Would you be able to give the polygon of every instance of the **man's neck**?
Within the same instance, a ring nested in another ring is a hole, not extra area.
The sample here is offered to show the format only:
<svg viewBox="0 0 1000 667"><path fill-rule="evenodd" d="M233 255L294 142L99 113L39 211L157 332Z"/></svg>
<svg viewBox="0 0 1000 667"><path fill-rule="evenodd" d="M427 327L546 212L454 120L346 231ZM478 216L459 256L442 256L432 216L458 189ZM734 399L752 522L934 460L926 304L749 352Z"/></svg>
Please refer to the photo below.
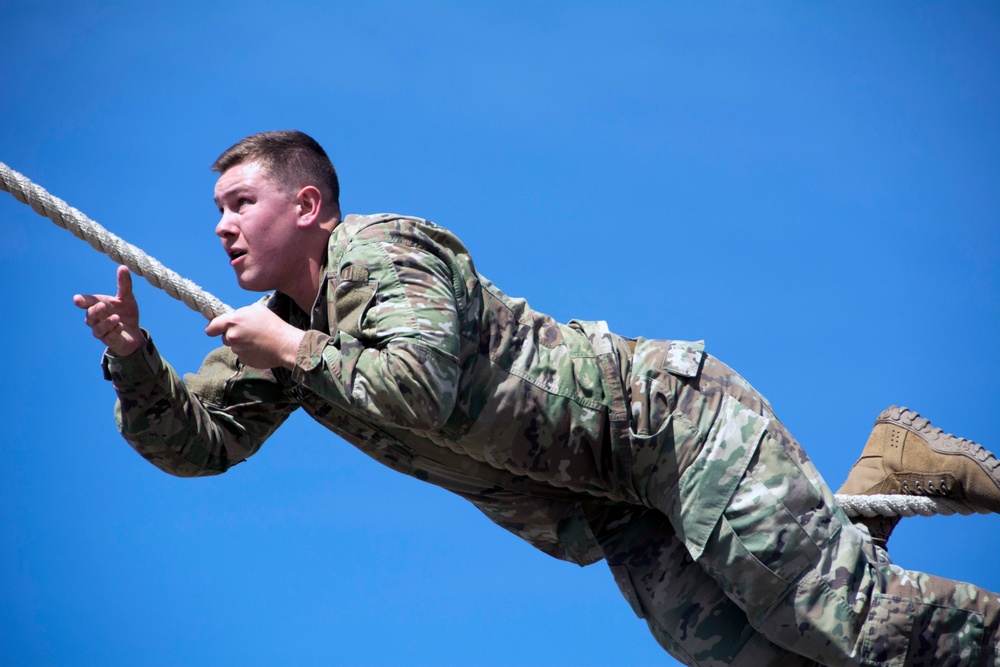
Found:
<svg viewBox="0 0 1000 667"><path fill-rule="evenodd" d="M308 266L308 276L303 278L301 284L285 292L299 308L307 314L311 312L319 295L319 291L325 263L321 263L313 259L307 260Z"/></svg>
<svg viewBox="0 0 1000 667"><path fill-rule="evenodd" d="M296 286L295 291L285 292L306 315L311 313L319 296L319 292L323 284L327 264L330 236L328 233L324 238L321 246L317 243L317 251L305 260L307 274L303 276L302 284Z"/></svg>

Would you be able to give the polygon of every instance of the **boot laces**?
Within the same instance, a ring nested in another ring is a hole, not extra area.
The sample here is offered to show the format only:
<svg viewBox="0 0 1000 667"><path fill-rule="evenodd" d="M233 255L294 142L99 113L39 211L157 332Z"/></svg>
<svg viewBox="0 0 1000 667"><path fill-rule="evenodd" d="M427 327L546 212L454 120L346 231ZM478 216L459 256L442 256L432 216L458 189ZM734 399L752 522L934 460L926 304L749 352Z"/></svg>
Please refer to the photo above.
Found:
<svg viewBox="0 0 1000 667"><path fill-rule="evenodd" d="M934 480L928 480L926 486L919 480L915 481L911 492L909 481L902 481L902 490L904 494L917 495L942 496L948 496L951 492L945 479L941 479L936 486Z"/></svg>

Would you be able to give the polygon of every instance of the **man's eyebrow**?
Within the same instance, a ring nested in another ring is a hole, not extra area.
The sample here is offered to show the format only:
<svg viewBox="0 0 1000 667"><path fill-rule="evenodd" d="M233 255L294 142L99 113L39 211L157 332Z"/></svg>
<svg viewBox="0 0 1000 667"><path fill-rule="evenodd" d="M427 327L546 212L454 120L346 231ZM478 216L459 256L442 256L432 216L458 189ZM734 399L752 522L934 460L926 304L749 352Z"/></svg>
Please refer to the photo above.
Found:
<svg viewBox="0 0 1000 667"><path fill-rule="evenodd" d="M212 197L216 204L220 203L221 200L227 197L240 192L251 189L245 184L241 183L233 186L226 190L222 192L220 196Z"/></svg>

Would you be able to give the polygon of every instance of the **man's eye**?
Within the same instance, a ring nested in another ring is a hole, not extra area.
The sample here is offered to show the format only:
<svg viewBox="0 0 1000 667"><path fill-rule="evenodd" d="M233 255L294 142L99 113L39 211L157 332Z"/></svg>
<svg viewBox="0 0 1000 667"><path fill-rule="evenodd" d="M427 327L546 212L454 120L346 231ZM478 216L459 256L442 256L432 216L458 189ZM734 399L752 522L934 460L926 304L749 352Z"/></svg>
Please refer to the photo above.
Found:
<svg viewBox="0 0 1000 667"><path fill-rule="evenodd" d="M249 199L247 198L239 198L237 201L237 209L241 209L245 206L251 203Z"/></svg>

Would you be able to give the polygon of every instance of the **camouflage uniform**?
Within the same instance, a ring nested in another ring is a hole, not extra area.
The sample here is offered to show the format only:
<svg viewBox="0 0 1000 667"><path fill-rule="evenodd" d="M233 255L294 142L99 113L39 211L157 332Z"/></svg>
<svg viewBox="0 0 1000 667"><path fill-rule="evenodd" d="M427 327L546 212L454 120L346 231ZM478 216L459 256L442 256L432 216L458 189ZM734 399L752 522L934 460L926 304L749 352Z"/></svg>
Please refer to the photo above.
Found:
<svg viewBox="0 0 1000 667"><path fill-rule="evenodd" d="M1000 598L976 587L899 569L843 513L808 458L775 417L766 401L732 370L704 352L702 343L620 338L602 324L576 321L563 325L504 294L476 272L466 248L446 230L420 219L380 215L347 217L331 234L325 277L312 313L305 313L280 292L266 298L269 308L305 332L294 370L246 368L224 347L209 354L198 374L181 379L160 357L152 342L128 358L105 357L105 371L119 395L116 415L123 435L138 452L162 470L185 476L218 474L252 455L297 407L377 461L465 497L494 521L552 556L583 565L606 559L622 592L665 649L688 665L804 665L961 665L996 664Z"/></svg>

